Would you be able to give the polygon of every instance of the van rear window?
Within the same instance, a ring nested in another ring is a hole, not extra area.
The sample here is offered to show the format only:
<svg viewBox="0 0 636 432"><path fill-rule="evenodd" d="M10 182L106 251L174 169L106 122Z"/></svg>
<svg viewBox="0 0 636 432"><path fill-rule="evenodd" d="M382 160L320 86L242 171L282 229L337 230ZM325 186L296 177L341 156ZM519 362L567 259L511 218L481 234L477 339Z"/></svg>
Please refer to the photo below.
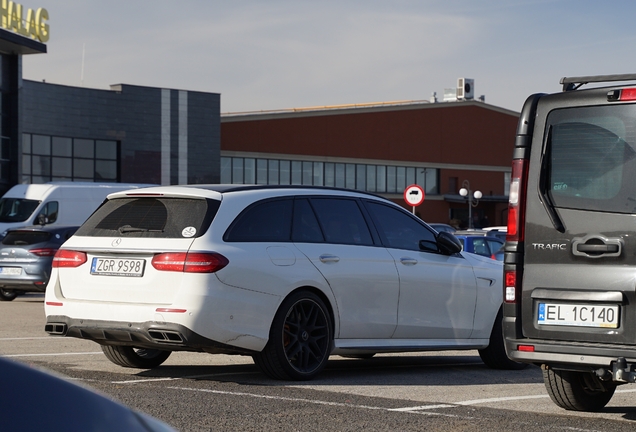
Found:
<svg viewBox="0 0 636 432"><path fill-rule="evenodd" d="M214 200L178 198L135 197L114 199L106 202L87 220L77 232L77 236L112 237L174 238L199 237L205 233L217 213L221 202Z"/></svg>
<svg viewBox="0 0 636 432"><path fill-rule="evenodd" d="M636 213L636 203L633 198L636 192L636 126L635 121L636 109L632 104L595 107L571 108L553 111L548 118L548 140L545 147L544 172L547 176L547 190L555 207L621 213Z"/></svg>

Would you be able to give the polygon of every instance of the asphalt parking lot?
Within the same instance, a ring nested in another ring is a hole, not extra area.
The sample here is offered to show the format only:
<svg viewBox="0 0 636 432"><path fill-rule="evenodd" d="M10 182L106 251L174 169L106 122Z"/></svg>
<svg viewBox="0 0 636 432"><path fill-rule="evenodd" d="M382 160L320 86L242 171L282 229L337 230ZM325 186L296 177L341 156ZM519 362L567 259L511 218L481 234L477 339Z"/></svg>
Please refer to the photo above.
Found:
<svg viewBox="0 0 636 432"><path fill-rule="evenodd" d="M159 418L180 430L358 430L362 427L369 430L555 430L600 431L632 430L636 426L635 385L621 386L604 411L597 413L567 412L555 406L546 394L539 368L530 367L522 371L497 371L485 368L476 351L436 352L378 356L369 360L357 360L333 356L324 372L314 381L297 383L271 380L260 373L248 357L175 352L165 364L154 370L125 369L110 363L95 343L76 339L50 337L44 333L43 296L34 294L22 296L12 302L0 302L0 356L49 369L97 389L133 407ZM11 390L1 389L4 398Z"/></svg>

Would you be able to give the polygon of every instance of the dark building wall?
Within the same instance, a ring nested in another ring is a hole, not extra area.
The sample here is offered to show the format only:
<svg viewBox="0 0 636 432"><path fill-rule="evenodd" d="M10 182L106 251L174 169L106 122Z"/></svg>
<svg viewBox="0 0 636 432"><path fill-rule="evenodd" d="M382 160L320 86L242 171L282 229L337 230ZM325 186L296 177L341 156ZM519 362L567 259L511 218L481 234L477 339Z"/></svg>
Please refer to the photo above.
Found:
<svg viewBox="0 0 636 432"><path fill-rule="evenodd" d="M22 92L22 132L27 133L67 137L112 140L119 140L121 149L120 168L122 182L162 183L161 151L162 147L162 93L164 89L126 85L113 86L113 90L99 90L50 84L24 80ZM188 91L187 120L188 175L186 180L190 183L206 183L219 182L220 126L220 94ZM178 177L178 148L179 123L178 90L170 90L170 168L170 184L176 184Z"/></svg>
<svg viewBox="0 0 636 432"><path fill-rule="evenodd" d="M518 116L485 107L481 103L422 104L418 108L383 110L369 110L359 109L355 112L343 113L333 109L333 114L317 113L310 115L293 115L241 121L241 117L223 118L222 136L223 150L341 157L457 164L472 164L506 166L510 165Z"/></svg>

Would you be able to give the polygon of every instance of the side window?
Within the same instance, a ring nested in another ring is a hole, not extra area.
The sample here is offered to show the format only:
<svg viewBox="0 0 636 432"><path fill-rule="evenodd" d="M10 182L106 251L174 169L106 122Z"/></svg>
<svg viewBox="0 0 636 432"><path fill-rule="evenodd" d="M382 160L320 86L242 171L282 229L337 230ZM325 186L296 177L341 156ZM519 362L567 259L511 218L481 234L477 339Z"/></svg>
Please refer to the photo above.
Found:
<svg viewBox="0 0 636 432"><path fill-rule="evenodd" d="M322 233L317 219L307 199L296 199L294 203L293 228L292 233L292 240L295 242L310 242L308 243L324 242L324 237Z"/></svg>
<svg viewBox="0 0 636 432"><path fill-rule="evenodd" d="M499 251L503 245L501 242L489 239L487 239L487 241L491 254L491 255Z"/></svg>
<svg viewBox="0 0 636 432"><path fill-rule="evenodd" d="M57 201L53 201L47 203L42 209L36 218L35 222L39 224L49 224L53 223L57 220L58 214L58 210L59 206Z"/></svg>
<svg viewBox="0 0 636 432"><path fill-rule="evenodd" d="M474 238L473 241L473 252L476 254L484 256L489 256L491 255L490 250L486 241L485 238Z"/></svg>
<svg viewBox="0 0 636 432"><path fill-rule="evenodd" d="M400 249L413 250L417 251L421 250L420 245L422 241L426 251L434 252L438 251L434 233L416 220L416 219L398 209L379 203L367 201L367 206L373 217L376 223L382 239L386 247Z"/></svg>
<svg viewBox="0 0 636 432"><path fill-rule="evenodd" d="M373 241L369 229L362 213L356 201L351 199L327 198L313 198L311 203L315 211L320 225L324 234L326 242L341 244L364 245L373 245Z"/></svg>
<svg viewBox="0 0 636 432"><path fill-rule="evenodd" d="M241 213L231 225L224 236L224 240L228 242L289 242L291 238L291 227L293 199L283 199L281 200L271 200L258 203L250 206Z"/></svg>

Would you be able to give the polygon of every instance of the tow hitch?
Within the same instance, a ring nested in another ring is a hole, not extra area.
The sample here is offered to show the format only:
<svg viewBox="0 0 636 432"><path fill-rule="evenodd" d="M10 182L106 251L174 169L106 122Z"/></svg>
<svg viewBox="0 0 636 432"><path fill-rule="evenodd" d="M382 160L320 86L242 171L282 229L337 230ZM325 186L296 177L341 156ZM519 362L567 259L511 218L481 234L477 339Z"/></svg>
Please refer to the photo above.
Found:
<svg viewBox="0 0 636 432"><path fill-rule="evenodd" d="M621 357L616 360L612 365L612 372L611 376L613 381L627 383L632 383L636 382L636 373L633 369L634 365L630 363L628 366L626 359ZM609 371L601 369L597 371L597 376L603 380L603 376L599 375L599 371L605 371L602 375L606 375Z"/></svg>

